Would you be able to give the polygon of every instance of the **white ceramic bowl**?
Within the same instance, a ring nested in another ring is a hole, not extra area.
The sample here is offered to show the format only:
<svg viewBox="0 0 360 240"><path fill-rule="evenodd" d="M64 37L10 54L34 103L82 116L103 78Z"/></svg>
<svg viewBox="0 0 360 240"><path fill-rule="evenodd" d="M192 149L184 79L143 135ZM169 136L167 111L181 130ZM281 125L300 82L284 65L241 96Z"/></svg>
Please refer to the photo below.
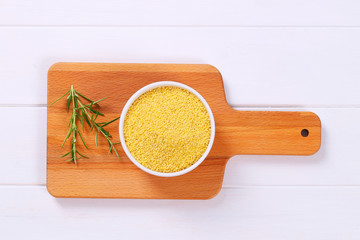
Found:
<svg viewBox="0 0 360 240"><path fill-rule="evenodd" d="M159 82L155 82L144 87L139 90L133 95L131 97L127 102L123 109L120 117L119 126L120 141L125 152L129 159L138 167L144 171L150 174L162 177L171 177L178 176L182 175L191 171L201 164L207 156L211 149L214 141L215 135L215 122L213 114L208 104L204 98L196 91L192 88L184 84L176 82L170 81L163 81ZM189 167L180 171L176 172L167 173L154 171L140 164L131 154L127 146L126 145L124 136L123 129L125 118L129 108L137 98L146 92L151 90L155 88L161 87L164 86L169 86L178 87L189 91L198 97L204 105L210 117L211 129L211 133L210 140L208 146L206 150L199 160Z"/></svg>

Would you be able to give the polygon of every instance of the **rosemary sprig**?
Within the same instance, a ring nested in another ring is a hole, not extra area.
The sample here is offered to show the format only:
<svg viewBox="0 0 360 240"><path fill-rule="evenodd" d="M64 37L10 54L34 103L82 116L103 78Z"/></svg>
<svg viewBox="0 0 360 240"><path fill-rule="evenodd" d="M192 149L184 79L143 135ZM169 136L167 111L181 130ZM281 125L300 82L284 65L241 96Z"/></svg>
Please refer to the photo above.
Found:
<svg viewBox="0 0 360 240"><path fill-rule="evenodd" d="M87 149L88 148L82 136L78 127L78 121L81 125L84 133L84 122L86 122L91 129L91 131L95 131L95 142L96 146L98 146L97 142L98 134L99 133L103 135L107 141L109 145L109 153L115 152L116 156L119 157L119 155L115 147L117 143L113 143L111 140L112 137L109 132L104 129L104 127L119 119L119 117L112 120L108 122L103 122L99 123L96 121L98 116L105 116L100 111L93 108L94 107L100 108L99 102L105 100L105 98L95 101L92 100L86 97L74 89L73 85L71 85L71 88L62 96L53 102L49 107L67 95L67 113L70 109L70 105L72 105L72 114L69 123L69 130L65 138L61 147L62 148L67 140L71 138L71 150L62 156L63 157L70 155L71 159L67 160L77 164L77 160L81 158L89 158L81 153L77 150L77 136L79 136L82 142ZM89 104L82 104L81 98L89 102Z"/></svg>
<svg viewBox="0 0 360 240"><path fill-rule="evenodd" d="M99 115L104 115L100 112L92 109L91 107L104 99L101 99L88 105L85 105L80 102L82 101L78 101L78 103L80 107L78 108L81 112L81 115L85 120L91 128L91 131L95 130L95 143L98 147L97 140L98 133L101 133L106 139L109 145L109 153L111 153L115 152L118 158L119 157L118 153L114 145L119 143L113 143L111 140L112 137L109 132L104 129L105 126L119 119L119 117L105 123L97 123L96 120ZM90 118L90 125L87 120L89 120ZM94 116L93 114L95 114L95 118Z"/></svg>

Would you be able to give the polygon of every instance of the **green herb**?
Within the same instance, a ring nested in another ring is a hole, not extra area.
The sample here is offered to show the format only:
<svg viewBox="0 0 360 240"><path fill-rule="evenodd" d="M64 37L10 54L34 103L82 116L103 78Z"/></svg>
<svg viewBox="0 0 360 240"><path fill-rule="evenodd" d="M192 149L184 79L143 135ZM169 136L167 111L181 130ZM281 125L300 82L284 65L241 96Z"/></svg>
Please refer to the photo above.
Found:
<svg viewBox="0 0 360 240"><path fill-rule="evenodd" d="M84 131L84 122L90 127L91 131L95 131L95 143L97 147L97 139L99 133L104 136L108 143L109 147L109 153L115 153L118 158L119 156L114 144L120 144L111 142L112 137L109 132L104 129L104 127L110 124L119 119L119 117L112 120L108 122L97 122L98 115L103 116L105 115L99 111L95 109L95 107L100 108L99 102L103 101L105 98L95 101L92 100L86 97L74 89L72 84L70 90L68 91L62 96L53 102L49 107L67 95L67 113L70 109L70 105L72 105L72 114L69 123L69 130L67 134L61 147L62 148L67 140L71 138L71 150L62 156L63 157L70 155L71 158L67 161L77 164L77 161L82 157L89 158L79 152L76 147L78 142L78 136L86 148L88 148L80 132L78 125L79 121L82 128L83 133ZM81 99L84 99L90 103L84 104Z"/></svg>

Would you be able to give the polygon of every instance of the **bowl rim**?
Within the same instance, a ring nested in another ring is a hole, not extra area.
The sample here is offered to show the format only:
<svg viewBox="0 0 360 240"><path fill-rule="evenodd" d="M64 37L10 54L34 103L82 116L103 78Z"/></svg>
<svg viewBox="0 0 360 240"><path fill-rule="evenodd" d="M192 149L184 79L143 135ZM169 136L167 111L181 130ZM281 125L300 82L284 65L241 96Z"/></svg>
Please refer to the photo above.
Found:
<svg viewBox="0 0 360 240"><path fill-rule="evenodd" d="M128 158L138 167L142 170L148 173L156 176L165 177L173 177L182 175L187 173L191 171L201 164L205 159L209 153L212 147L215 137L215 122L213 114L209 105L203 97L197 91L190 87L184 84L178 82L172 81L159 81L147 85L143 87L133 94L126 103L122 111L120 116L119 127L119 131L120 141L123 149ZM168 173L160 172L155 171L148 168L139 163L131 154L125 142L125 138L124 136L123 129L125 118L130 107L136 99L146 92L159 87L163 87L164 86L169 86L178 87L189 91L199 98L204 105L209 115L210 119L211 133L209 143L204 153L194 164L187 168L176 172L172 172Z"/></svg>

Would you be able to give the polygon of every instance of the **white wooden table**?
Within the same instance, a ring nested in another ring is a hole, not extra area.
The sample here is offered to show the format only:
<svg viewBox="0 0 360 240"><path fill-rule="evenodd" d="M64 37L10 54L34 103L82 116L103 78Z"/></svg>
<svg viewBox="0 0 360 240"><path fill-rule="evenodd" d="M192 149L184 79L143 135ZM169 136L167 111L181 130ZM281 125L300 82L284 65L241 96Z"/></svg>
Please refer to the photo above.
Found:
<svg viewBox="0 0 360 240"><path fill-rule="evenodd" d="M355 240L360 238L360 3L356 0L254 0L221 0L193 1L145 0L119 1L73 0L51 1L0 0L0 162L0 239L244 239L248 240L273 239ZM46 105L47 71L50 65L59 61L115 62L168 63L207 63L216 66L222 72L229 104L238 109L313 111L321 117L323 129L322 146L318 153L310 157L288 156L236 156L228 162L222 191L213 199L205 201L73 199L55 199L46 191Z"/></svg>

